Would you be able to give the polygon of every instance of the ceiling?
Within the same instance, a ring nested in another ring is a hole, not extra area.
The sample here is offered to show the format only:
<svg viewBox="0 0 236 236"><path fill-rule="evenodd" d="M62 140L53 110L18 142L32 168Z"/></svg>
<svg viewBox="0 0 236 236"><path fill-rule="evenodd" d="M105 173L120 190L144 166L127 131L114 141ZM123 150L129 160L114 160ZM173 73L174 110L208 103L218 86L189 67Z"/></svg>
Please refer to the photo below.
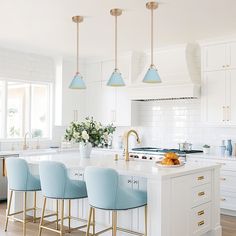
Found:
<svg viewBox="0 0 236 236"><path fill-rule="evenodd" d="M37 0L0 0L0 46L41 54L71 56L75 54L76 27L70 18L74 15L83 15L85 19L80 28L81 37L80 46L81 55L84 57L91 57L109 55L114 52L114 19L109 15L109 10L116 7L124 9L123 15L118 19L119 29L119 51L123 51L136 50L141 51L149 48L150 35L150 12L144 7L147 1L141 0ZM209 38L222 36L236 33L236 13L235 15L236 4L236 0L162 0L159 8L156 12L155 19L155 46L159 46L183 43Z"/></svg>

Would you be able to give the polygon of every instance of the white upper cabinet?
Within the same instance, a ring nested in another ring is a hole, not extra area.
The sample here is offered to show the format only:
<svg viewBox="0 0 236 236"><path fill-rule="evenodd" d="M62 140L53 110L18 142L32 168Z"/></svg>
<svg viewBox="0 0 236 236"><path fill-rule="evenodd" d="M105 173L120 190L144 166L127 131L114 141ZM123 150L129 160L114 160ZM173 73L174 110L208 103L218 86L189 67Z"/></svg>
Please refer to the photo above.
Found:
<svg viewBox="0 0 236 236"><path fill-rule="evenodd" d="M227 63L226 60L226 45L224 44L221 44L217 45L207 46L204 51L204 62L203 67L204 65L204 71L209 71L220 70L225 69Z"/></svg>
<svg viewBox="0 0 236 236"><path fill-rule="evenodd" d="M215 124L221 123L225 122L226 117L225 114L225 106L226 102L225 93L225 84L226 80L225 75L226 71L215 71L211 72L206 72L204 76L204 81L203 85L204 89L203 91L206 95L205 97L203 93L203 98L205 98L205 118L207 122Z"/></svg>
<svg viewBox="0 0 236 236"><path fill-rule="evenodd" d="M204 47L203 58L203 70L206 71L222 70L236 68L236 42L233 42L229 43L223 43L206 46Z"/></svg>
<svg viewBox="0 0 236 236"><path fill-rule="evenodd" d="M236 42L232 43L230 43L228 47L228 52L229 56L228 63L230 69L236 69Z"/></svg>
<svg viewBox="0 0 236 236"><path fill-rule="evenodd" d="M204 46L203 51L203 62L202 66L203 70L202 73L203 77L202 82L202 90L203 112L203 117L206 122L210 124L224 125L228 126L232 125L236 125L236 95L235 91L236 85L236 42L231 42L227 43L223 43L211 45Z"/></svg>
<svg viewBox="0 0 236 236"><path fill-rule="evenodd" d="M228 80L227 87L228 85L227 91L230 91L226 94L227 96L226 106L227 112L227 118L229 123L233 125L236 125L236 69L234 69L226 72L227 74L226 73Z"/></svg>

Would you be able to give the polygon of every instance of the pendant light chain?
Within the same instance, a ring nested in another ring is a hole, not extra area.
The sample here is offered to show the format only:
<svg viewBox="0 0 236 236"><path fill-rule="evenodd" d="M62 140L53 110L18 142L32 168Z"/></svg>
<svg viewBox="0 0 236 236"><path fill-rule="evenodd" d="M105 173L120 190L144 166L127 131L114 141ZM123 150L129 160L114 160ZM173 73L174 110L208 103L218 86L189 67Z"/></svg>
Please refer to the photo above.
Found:
<svg viewBox="0 0 236 236"><path fill-rule="evenodd" d="M79 22L77 22L77 73L79 73Z"/></svg>
<svg viewBox="0 0 236 236"><path fill-rule="evenodd" d="M118 42L117 37L117 16L115 16L115 70L119 69L117 67L117 40Z"/></svg>

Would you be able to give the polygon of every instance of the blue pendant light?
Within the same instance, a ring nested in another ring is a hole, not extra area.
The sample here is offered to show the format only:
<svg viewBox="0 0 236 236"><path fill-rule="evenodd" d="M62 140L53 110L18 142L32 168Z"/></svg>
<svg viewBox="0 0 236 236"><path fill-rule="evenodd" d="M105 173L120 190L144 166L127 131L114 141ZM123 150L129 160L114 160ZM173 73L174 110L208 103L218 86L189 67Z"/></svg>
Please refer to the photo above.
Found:
<svg viewBox="0 0 236 236"><path fill-rule="evenodd" d="M70 86L68 87L71 89L86 89L86 86L82 76L80 75L82 74L77 73L76 74L71 82Z"/></svg>
<svg viewBox="0 0 236 236"><path fill-rule="evenodd" d="M107 83L107 86L116 87L120 87L125 86L124 80L123 80L122 76L117 67L117 17L121 15L122 14L122 10L120 9L111 9L110 12L111 15L114 16L115 16L115 68L109 79Z"/></svg>
<svg viewBox="0 0 236 236"><path fill-rule="evenodd" d="M151 10L151 64L149 68L144 77L143 82L146 83L161 83L161 80L158 72L154 64L153 63L153 10L157 9L158 7L158 3L156 2L150 2L146 3L146 8L150 10Z"/></svg>
<svg viewBox="0 0 236 236"><path fill-rule="evenodd" d="M81 16L74 16L73 18L72 16L73 23L74 21L77 25L77 71L70 84L69 88L72 89L86 89L86 86L82 76L79 72L79 23L83 22L83 17Z"/></svg>

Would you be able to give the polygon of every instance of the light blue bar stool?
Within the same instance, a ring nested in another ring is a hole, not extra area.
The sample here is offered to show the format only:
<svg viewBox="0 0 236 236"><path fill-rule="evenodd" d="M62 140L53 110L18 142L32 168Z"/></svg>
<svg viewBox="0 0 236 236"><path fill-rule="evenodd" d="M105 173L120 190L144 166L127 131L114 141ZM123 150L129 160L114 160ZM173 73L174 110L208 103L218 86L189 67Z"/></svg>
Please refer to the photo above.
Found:
<svg viewBox="0 0 236 236"><path fill-rule="evenodd" d="M23 235L26 235L26 223L30 222L26 219L26 213L29 211L33 211L33 222L36 222L36 201L37 191L41 190L40 180L37 176L33 176L30 172L29 167L26 161L22 159L13 157L7 159L6 162L7 173L8 179L8 187L10 191L10 196L8 204L6 219L5 227L5 231L7 231L8 223L10 217L13 216L23 213L23 220L16 218L14 218L14 220L19 221L23 223ZM11 213L10 211L13 193L14 192L23 192L24 195L23 200L24 198L23 205L23 210L18 212ZM27 192L34 192L34 204L33 208L28 208L27 210Z"/></svg>
<svg viewBox="0 0 236 236"><path fill-rule="evenodd" d="M86 185L84 181L75 180L71 180L68 175L67 170L64 164L58 162L50 161L41 161L39 164L39 170L42 189L42 193L44 197L42 212L42 215L39 228L39 236L41 235L42 229L46 229L60 234L61 236L66 232L70 232L74 230L83 228L87 226L87 224L71 229L71 219L82 220L71 216L71 200L76 199L80 199L87 198L87 194ZM56 214L46 215L45 217L46 202L48 198L56 200ZM44 224L44 218L54 216L52 215L56 215L56 220L50 223L56 223L56 229L45 226L48 224ZM64 215L64 203L65 199L69 201L68 212L69 210L69 214L66 218ZM61 216L58 220L58 203L59 199L61 202ZM64 230L64 220L68 219L68 230ZM58 223L60 220L60 229L59 231Z"/></svg>
<svg viewBox="0 0 236 236"><path fill-rule="evenodd" d="M119 175L115 170L107 168L91 167L87 167L85 171L85 178L87 187L90 209L88 223L86 236L88 236L90 228L93 209L95 208L112 211L112 227L106 229L94 234L97 235L112 230L112 235L116 236L117 230L132 234L141 235L147 236L147 192L138 190L134 190L123 187L119 185ZM117 227L117 211L128 210L137 208L145 206L145 230L144 234Z"/></svg>

